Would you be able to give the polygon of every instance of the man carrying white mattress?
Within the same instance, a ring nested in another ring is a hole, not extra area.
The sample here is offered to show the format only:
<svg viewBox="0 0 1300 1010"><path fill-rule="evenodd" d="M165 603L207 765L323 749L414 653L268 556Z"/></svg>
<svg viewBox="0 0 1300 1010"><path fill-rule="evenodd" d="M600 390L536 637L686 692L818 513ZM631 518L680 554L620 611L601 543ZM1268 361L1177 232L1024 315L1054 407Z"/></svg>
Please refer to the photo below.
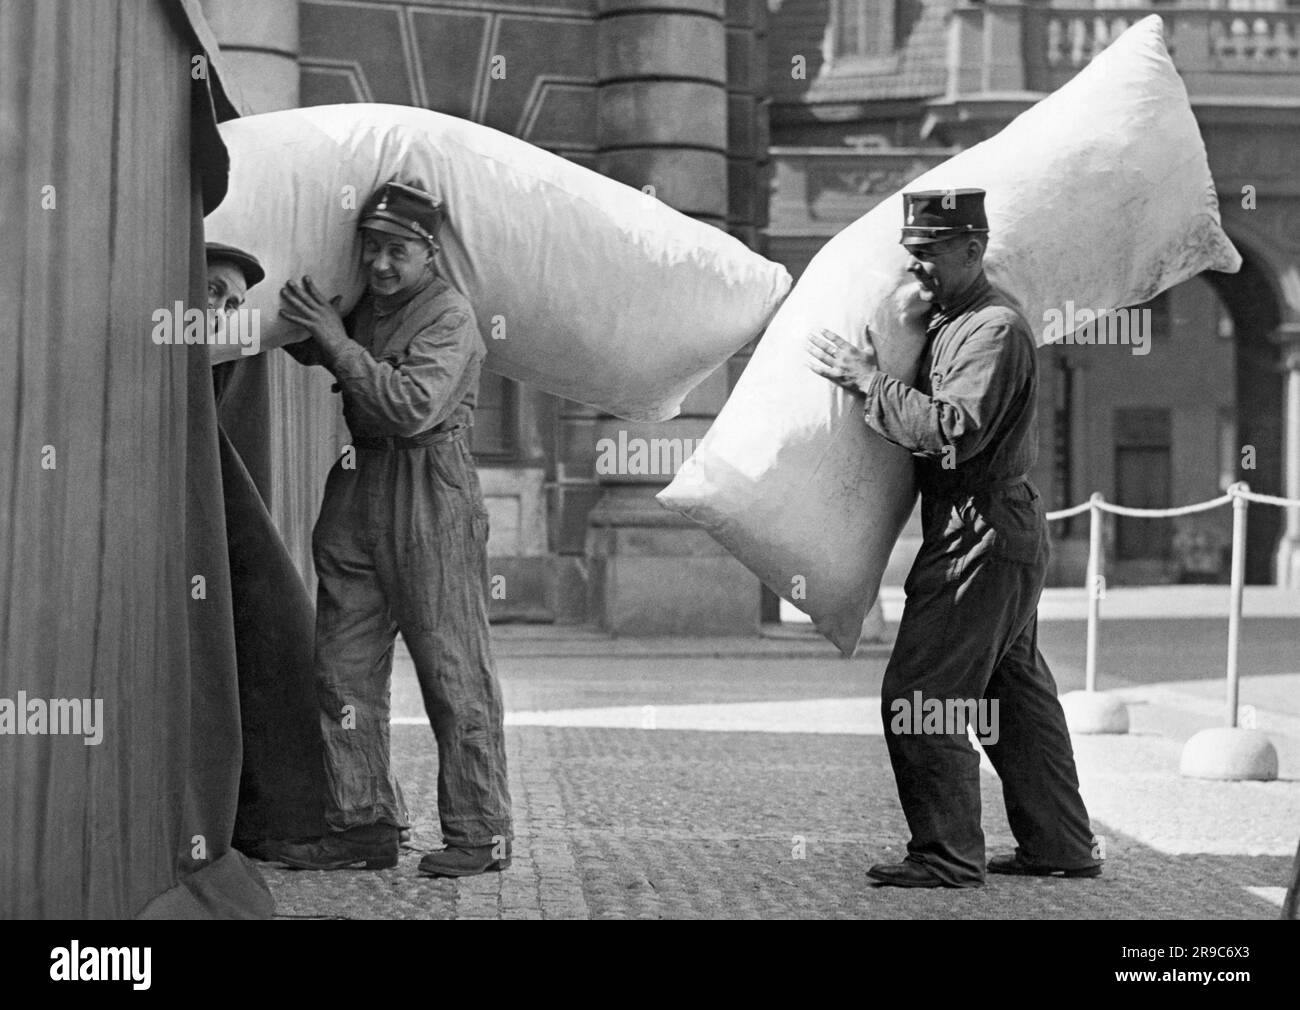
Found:
<svg viewBox="0 0 1300 1010"><path fill-rule="evenodd" d="M298 362L325 365L336 376L356 457L353 465L346 454L331 470L313 537L313 556L318 578L315 673L327 778L326 821L332 832L316 842L284 847L281 862L308 869L387 868L397 865L399 829L409 826L406 810L389 762L389 696L393 642L399 629L409 649L438 746L438 804L445 849L422 858L419 872L435 876L466 876L509 866L512 829L504 745L503 704L491 653L486 604L488 517L467 441L485 350L471 305L434 269L442 207L420 189L390 182L368 200L360 219L368 291L345 327L334 305L305 278L301 287L290 280L282 291L283 317L308 329L313 340L285 347Z"/></svg>
<svg viewBox="0 0 1300 1010"><path fill-rule="evenodd" d="M904 862L871 866L867 875L883 884L910 887L976 887L985 883L984 839L980 823L980 761L966 733L976 713L983 746L1002 781L1008 820L1019 846L1014 855L989 860L987 871L1017 875L1095 877L1101 873L1054 679L1037 646L1036 615L1048 563L1049 543L1040 495L1026 477L1037 456L1037 364L1033 331L1011 302L989 284L982 267L988 229L982 189L906 193L903 238L922 299L932 304L915 388L879 371L869 332L862 351L827 330L809 336L810 368L862 397L865 423L880 436L912 452L921 496L923 542L905 583L906 605L881 690L882 714L899 796L912 835Z"/></svg>

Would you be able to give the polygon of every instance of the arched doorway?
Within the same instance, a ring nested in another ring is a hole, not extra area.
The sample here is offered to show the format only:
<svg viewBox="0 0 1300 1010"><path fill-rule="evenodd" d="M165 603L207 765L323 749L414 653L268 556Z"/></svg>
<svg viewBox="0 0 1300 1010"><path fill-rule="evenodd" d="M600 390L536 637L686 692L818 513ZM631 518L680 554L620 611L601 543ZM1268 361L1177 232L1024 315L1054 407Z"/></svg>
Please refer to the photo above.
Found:
<svg viewBox="0 0 1300 1010"><path fill-rule="evenodd" d="M1262 258L1250 249L1250 243L1232 237L1243 257L1242 269L1236 274L1209 272L1203 274L1231 315L1236 351L1235 382L1237 443L1237 479L1246 481L1254 491L1276 495L1284 495L1285 449L1283 437L1284 377L1277 344L1272 338L1280 323L1279 301L1272 276ZM1247 530L1246 581L1262 585L1274 582L1276 550L1286 522L1281 509L1269 507L1250 508Z"/></svg>

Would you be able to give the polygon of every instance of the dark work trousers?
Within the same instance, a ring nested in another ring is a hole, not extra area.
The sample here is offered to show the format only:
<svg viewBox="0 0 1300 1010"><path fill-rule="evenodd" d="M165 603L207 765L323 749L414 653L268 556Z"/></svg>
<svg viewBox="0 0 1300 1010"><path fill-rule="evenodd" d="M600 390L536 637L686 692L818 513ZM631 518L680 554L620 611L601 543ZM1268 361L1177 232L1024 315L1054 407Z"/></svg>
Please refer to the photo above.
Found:
<svg viewBox="0 0 1300 1010"><path fill-rule="evenodd" d="M1002 781L1008 819L1023 859L1066 869L1093 865L1092 832L1079 789L1070 739L1052 675L1037 646L1037 611L1050 551L1040 497L1028 481L1022 480L958 500L922 495L923 543L905 583L906 605L882 686L882 714L899 796L911 833L909 858L922 862L950 884L975 886L985 879L984 837L981 828L980 759L963 726L953 733L902 733L891 727L897 699L954 699L969 702L997 699L997 740L984 748Z"/></svg>
<svg viewBox="0 0 1300 1010"><path fill-rule="evenodd" d="M438 804L443 837L448 845L481 846L512 837L503 726L503 704L491 654L487 614L487 516L463 425L448 432L409 440L355 439L355 468L345 467L346 456L331 469L312 544L318 584L315 667L327 780L326 820L334 831L375 823L407 826L406 810L390 766L389 734L391 662L395 636L399 629L411 654L439 751Z"/></svg>

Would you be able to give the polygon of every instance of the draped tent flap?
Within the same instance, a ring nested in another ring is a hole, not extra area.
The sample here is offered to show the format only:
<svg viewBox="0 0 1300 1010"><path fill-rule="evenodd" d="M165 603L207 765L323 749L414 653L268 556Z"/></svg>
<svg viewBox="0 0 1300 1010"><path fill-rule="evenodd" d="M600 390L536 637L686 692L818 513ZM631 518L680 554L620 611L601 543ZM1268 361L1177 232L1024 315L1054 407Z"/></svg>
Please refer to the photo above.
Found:
<svg viewBox="0 0 1300 1010"><path fill-rule="evenodd" d="M213 115L235 112L209 58L207 78L191 75L203 29L196 3L57 4L0 3L0 223L7 237L0 255L0 290L14 329L0 347L0 580L9 603L0 619L0 698L83 700L102 709L100 742L76 734L0 734L0 914L8 917L267 916L274 905L255 868L232 848L241 760L238 690L216 417L207 347L153 344L154 313L204 304L203 214L223 193L227 167Z"/></svg>
<svg viewBox="0 0 1300 1010"><path fill-rule="evenodd" d="M208 78L208 97L215 122L219 123L248 113L246 103L236 84L236 75L227 69L216 38L210 29L203 14L199 0L168 0L168 7L174 18L183 20L183 27L191 36L198 49L206 59L212 71ZM205 214L211 212L214 206L205 206Z"/></svg>

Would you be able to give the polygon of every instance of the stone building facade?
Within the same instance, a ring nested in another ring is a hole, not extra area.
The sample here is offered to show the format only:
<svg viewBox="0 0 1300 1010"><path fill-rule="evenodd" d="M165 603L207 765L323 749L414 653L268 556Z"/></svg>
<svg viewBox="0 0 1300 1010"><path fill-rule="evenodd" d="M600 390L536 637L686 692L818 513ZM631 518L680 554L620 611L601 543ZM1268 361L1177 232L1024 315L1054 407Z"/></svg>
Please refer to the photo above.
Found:
<svg viewBox="0 0 1300 1010"><path fill-rule="evenodd" d="M204 0L204 10L240 80L247 111L362 101L417 105L460 116L502 130L654 195L680 211L724 229L761 252L767 210L766 5L745 0L547 0L535 4L470 0ZM693 391L676 420L652 425L628 422L485 373L473 444L491 517L490 556L497 592L492 600L493 618L592 624L623 633L741 633L759 630L759 582L700 530L661 508L652 498L670 476L598 473L598 446L604 438L699 439L723 404L744 358L743 353ZM273 380L278 401L273 512L309 579L309 528L339 434L336 402L324 380L275 361Z"/></svg>
<svg viewBox="0 0 1300 1010"><path fill-rule="evenodd" d="M1271 0L1131 2L1094 0L965 3L957 0L781 0L768 25L774 187L768 253L797 274L827 238L936 163L993 134L1031 104L1064 84L1128 25L1154 12L1163 16L1167 44L1188 89L1216 181L1224 226L1246 261L1238 275L1206 273L1164 294L1149 305L1154 333L1151 354L1134 356L1128 347L1051 346L1040 351L1040 455L1034 478L1052 509L1076 504L1096 491L1124 505L1162 507L1207 500L1237 479L1262 492L1300 498L1300 167L1294 157L1300 127L1300 4ZM1231 515L1225 508L1183 520L1107 519L1107 567L1112 581L1137 583L1226 578ZM1257 506L1250 509L1246 574L1249 581L1300 584L1300 511ZM1082 585L1088 534L1086 516L1054 527L1056 584ZM915 520L896 551L888 579L899 580L915 546Z"/></svg>
<svg viewBox="0 0 1300 1010"><path fill-rule="evenodd" d="M1206 140L1227 229L1247 261L1240 274L1197 277L1152 302L1153 352L1138 358L1122 347L1050 347L1041 352L1041 458L1034 476L1052 508L1080 502L1095 490L1122 504L1159 506L1205 500L1237 478L1262 491L1300 497L1300 171L1291 154L1300 138L1300 14L1282 3L960 2L953 0L346 0L202 0L249 112L342 102L389 102L434 108L498 128L653 194L686 213L727 230L797 274L827 238L940 160L990 134L1073 75L1125 25L1158 11ZM494 619L595 624L622 634L749 633L778 616L775 598L709 538L652 501L667 476L600 474L597 447L605 438L699 439L719 411L746 361L743 351L691 394L680 417L655 426L626 422L498 377L485 376L473 443L492 517L491 565L504 592L492 601ZM343 429L327 382L274 357L273 514L310 583L309 529ZM1107 526L1111 581L1148 582L1226 578L1227 509L1185 523L1124 521ZM1300 583L1300 516L1257 506L1250 511L1248 578ZM1086 553L1087 522L1055 525L1055 583L1080 585ZM886 581L900 584L915 546L915 523L896 549Z"/></svg>

